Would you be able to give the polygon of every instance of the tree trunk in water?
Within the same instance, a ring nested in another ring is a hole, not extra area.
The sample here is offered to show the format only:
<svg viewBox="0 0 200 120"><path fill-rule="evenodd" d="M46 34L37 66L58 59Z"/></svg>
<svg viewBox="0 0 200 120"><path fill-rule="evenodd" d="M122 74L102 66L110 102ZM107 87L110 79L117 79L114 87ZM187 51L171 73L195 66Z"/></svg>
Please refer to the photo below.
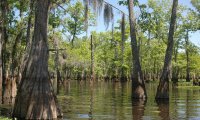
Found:
<svg viewBox="0 0 200 120"><path fill-rule="evenodd" d="M2 98L4 98L2 97L3 69L2 70L3 66L2 66L2 46L3 46L2 27L1 28L2 24L0 23L0 105L2 103ZM1 21L0 21L1 22Z"/></svg>
<svg viewBox="0 0 200 120"><path fill-rule="evenodd" d="M114 44L114 48L115 46L114 51L114 58L116 62L118 59L118 54L117 45L117 41L115 39ZM115 81L117 81L119 77L118 76L118 67L115 63L114 65L115 65L114 69L115 69L114 73L115 79Z"/></svg>
<svg viewBox="0 0 200 120"><path fill-rule="evenodd" d="M91 80L94 80L95 79L94 70L94 52L93 39L92 34L91 36Z"/></svg>
<svg viewBox="0 0 200 120"><path fill-rule="evenodd" d="M177 62L178 50L179 41L178 43L178 40L175 44L174 53L174 58L175 66L173 67L172 74L172 79L173 83L177 83L178 81L178 76L179 72L177 64L176 66Z"/></svg>
<svg viewBox="0 0 200 120"><path fill-rule="evenodd" d="M143 118L145 111L144 113L145 109L145 108L147 100L139 99L135 100L132 100L132 115L134 120L140 120Z"/></svg>
<svg viewBox="0 0 200 120"><path fill-rule="evenodd" d="M13 117L15 117L19 119L55 119L61 116L61 112L58 107L56 96L54 95L52 86L48 76L48 54L47 33L47 28L48 10L50 2L50 0L37 0L36 2L35 21L34 34L31 46L30 56L29 57L22 75L22 79L21 81L18 89L13 112Z"/></svg>
<svg viewBox="0 0 200 120"><path fill-rule="evenodd" d="M142 58L141 54L142 46L142 41L141 37L138 37L138 50L140 63L141 67L142 65Z"/></svg>
<svg viewBox="0 0 200 120"><path fill-rule="evenodd" d="M127 80L124 69L124 64L123 66L124 62L124 51L125 37L125 16L126 15L122 14L121 29L121 41L122 39L121 44L122 42L121 47L121 56L122 54L121 61L121 79L120 77L121 82L123 82L127 81Z"/></svg>
<svg viewBox="0 0 200 120"><path fill-rule="evenodd" d="M130 29L131 42L132 52L133 69L132 86L132 98L139 99L143 98L143 99L147 97L146 92L144 81L142 75L143 77L142 73L139 59L139 53L137 43L136 36L136 32L135 21L133 9L133 0L128 0L129 17Z"/></svg>
<svg viewBox="0 0 200 120"><path fill-rule="evenodd" d="M174 40L173 39L175 27L176 15L177 8L178 4L178 0L173 0L173 4L171 18L169 31L168 38L168 42L166 51L165 56L164 66L162 72L162 76L161 74L159 85L157 89L156 97L154 98L159 99L169 99L169 81L170 69L171 59L172 61L173 48Z"/></svg>
<svg viewBox="0 0 200 120"><path fill-rule="evenodd" d="M186 68L186 82L190 82L190 74L189 61L189 48L188 50L189 45L189 41L188 36L189 38L188 34L189 32L187 29L186 34L186 39L185 37L186 49L185 47L186 54L186 59L187 63Z"/></svg>
<svg viewBox="0 0 200 120"><path fill-rule="evenodd" d="M59 43L58 45L58 39L56 38L54 38L54 47L56 51L55 52L55 62L56 76L56 88L58 89L54 89L55 93L58 94L59 94L59 84L62 80L61 79L60 71L59 70L59 66L58 68L59 64L59 45L58 47Z"/></svg>

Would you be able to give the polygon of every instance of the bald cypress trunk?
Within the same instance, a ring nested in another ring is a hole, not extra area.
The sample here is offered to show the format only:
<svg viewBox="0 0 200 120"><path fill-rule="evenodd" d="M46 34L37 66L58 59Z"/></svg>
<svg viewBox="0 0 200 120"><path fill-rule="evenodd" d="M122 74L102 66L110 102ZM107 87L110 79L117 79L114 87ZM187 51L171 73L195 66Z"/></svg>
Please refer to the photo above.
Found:
<svg viewBox="0 0 200 120"><path fill-rule="evenodd" d="M173 47L174 42L173 38L175 29L176 15L177 8L178 4L178 0L173 0L173 4L171 18L169 31L168 38L168 42L166 51L165 55L164 66L162 72L162 76L161 74L159 85L157 89L157 93L155 98L158 99L169 99L169 81L170 69L171 59L172 61Z"/></svg>
<svg viewBox="0 0 200 120"><path fill-rule="evenodd" d="M178 47L179 43L178 40L175 44L174 51L174 62L175 64L172 71L172 79L173 83L177 83L178 81L179 68L178 67L176 64L177 64L178 51Z"/></svg>
<svg viewBox="0 0 200 120"><path fill-rule="evenodd" d="M125 14L122 14L121 29L121 41L122 39L121 44L121 56L122 54L121 63L121 79L120 77L121 82L126 82L127 80L125 73L124 66L124 54L125 44L124 46L125 42Z"/></svg>
<svg viewBox="0 0 200 120"><path fill-rule="evenodd" d="M90 42L91 48L91 79L92 81L95 80L94 66L94 49L93 36L91 34L91 44Z"/></svg>
<svg viewBox="0 0 200 120"><path fill-rule="evenodd" d="M61 81L61 77L59 67L59 50L58 39L56 38L54 38L54 42L55 54L55 63L56 77L56 83L55 81L56 85L55 83L56 89L54 89L54 92L57 94L59 94L59 85L62 80Z"/></svg>
<svg viewBox="0 0 200 120"><path fill-rule="evenodd" d="M3 63L2 63L2 46L3 46L3 38L2 38L2 27L1 26L3 25L0 23L0 104L2 103L2 83L3 83L3 69L2 68L3 68ZM1 21L0 21L1 22Z"/></svg>
<svg viewBox="0 0 200 120"><path fill-rule="evenodd" d="M6 43L8 39L7 30L7 21L8 5L7 0L1 0L0 3L0 15L1 13L0 20L0 98L1 96L0 100L1 100L0 102L3 103L4 103L3 99L5 86L6 74L5 68L6 62Z"/></svg>
<svg viewBox="0 0 200 120"><path fill-rule="evenodd" d="M15 117L19 119L55 119L59 116L61 115L60 111L58 108L57 99L56 101L56 96L54 95L52 86L48 76L48 53L47 32L47 26L48 12L50 1L51 0L38 0L36 1L35 22L34 33L31 45L30 55L26 64L23 72L21 81L18 89L13 112L13 117Z"/></svg>
<svg viewBox="0 0 200 120"><path fill-rule="evenodd" d="M141 69L141 67L139 59L139 52L137 44L136 36L135 17L134 19L133 2L135 1L131 0L128 0L129 17L130 29L131 42L132 54L133 67L132 86L132 98L141 99L141 98L145 98L147 97L146 92L144 81Z"/></svg>

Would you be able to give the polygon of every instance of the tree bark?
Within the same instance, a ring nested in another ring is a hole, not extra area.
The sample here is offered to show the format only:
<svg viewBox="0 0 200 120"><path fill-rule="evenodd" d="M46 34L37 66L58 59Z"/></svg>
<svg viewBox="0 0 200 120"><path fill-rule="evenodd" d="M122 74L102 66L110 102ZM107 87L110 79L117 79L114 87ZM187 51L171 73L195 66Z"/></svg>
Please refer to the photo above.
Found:
<svg viewBox="0 0 200 120"><path fill-rule="evenodd" d="M11 65L10 69L11 67L10 73L11 71L11 77L9 78L7 78L7 84L5 88L7 88L4 91L4 99L7 98L11 98L11 99L15 97L16 97L17 88L16 81L16 69L18 65L18 62L19 60L20 62L20 57L16 57L17 47L18 47L18 43L20 43L20 39L22 38L23 30L24 29L20 30L16 37L14 44L12 48L13 48L11 54ZM17 58L18 58L19 58L18 60ZM11 94L8 94L9 93Z"/></svg>
<svg viewBox="0 0 200 120"><path fill-rule="evenodd" d="M56 96L54 95L52 86L48 76L48 53L47 32L47 28L48 12L50 1L51 0L38 0L36 1L35 22L34 33L31 45L30 55L26 64L26 66L23 72L21 81L18 89L14 107L13 114L13 118L15 117L19 119L57 119L60 115L61 117L61 112L58 107Z"/></svg>
<svg viewBox="0 0 200 120"><path fill-rule="evenodd" d="M177 60L178 52L179 41L178 40L175 44L174 51L174 58L175 66L173 67L172 74L172 79L173 83L177 83L178 81L179 68L178 67L176 64L177 64Z"/></svg>
<svg viewBox="0 0 200 120"><path fill-rule="evenodd" d="M93 39L92 34L91 36L91 80L94 80L95 79L94 68L94 52Z"/></svg>
<svg viewBox="0 0 200 120"><path fill-rule="evenodd" d="M76 37L77 27L77 20L75 18L74 22L75 21L74 31L73 32L73 36L71 42L72 42L72 46L73 48L75 37Z"/></svg>
<svg viewBox="0 0 200 120"><path fill-rule="evenodd" d="M2 90L3 76L3 69L2 56L2 50L3 44L3 40L2 33L3 35L2 30L2 21L0 21L0 105L2 102L2 98L3 100L2 94ZM1 17L0 16L0 18L1 18Z"/></svg>
<svg viewBox="0 0 200 120"><path fill-rule="evenodd" d="M28 19L28 23L26 37L26 50L27 48L28 47L29 47L31 42L30 39L31 31L30 33L31 28L31 24L33 13L34 0L30 0L30 10L28 11L30 11Z"/></svg>
<svg viewBox="0 0 200 120"><path fill-rule="evenodd" d="M28 19L28 24L26 34L26 44L25 53L22 58L21 60L21 64L20 64L17 78L16 82L19 84L21 79L21 75L24 70L26 63L28 59L30 50L31 42L30 36L31 34L31 24L33 13L34 0L30 0L30 11Z"/></svg>
<svg viewBox="0 0 200 120"><path fill-rule="evenodd" d="M59 94L59 83L62 81L61 78L59 67L59 48L58 39L56 38L54 38L54 42L55 54L55 63L56 77L56 89L57 87L56 91L54 88L56 94Z"/></svg>
<svg viewBox="0 0 200 120"><path fill-rule="evenodd" d="M169 81L170 69L171 59L172 61L173 48L174 40L173 40L175 28L176 17L176 13L178 4L178 0L173 0L173 4L171 18L169 31L168 38L168 42L166 51L165 55L164 66L162 72L162 76L161 74L159 85L157 89L156 97L154 98L159 99L169 99Z"/></svg>
<svg viewBox="0 0 200 120"><path fill-rule="evenodd" d="M121 28L121 44L122 42L121 47L121 57L122 55L121 60L121 79L120 77L121 82L126 82L127 81L124 68L124 51L125 37L125 14L122 15Z"/></svg>
<svg viewBox="0 0 200 120"><path fill-rule="evenodd" d="M132 98L139 99L143 98L144 100L147 97L146 92L145 86L142 73L139 59L139 52L137 44L136 36L135 17L134 19L133 2L135 1L131 0L128 0L129 17L130 29L131 42L132 54L133 67L133 71L132 76L133 74L132 81Z"/></svg>
<svg viewBox="0 0 200 120"><path fill-rule="evenodd" d="M22 37L23 30L19 30L21 31L17 34L13 47L11 48L13 48L11 54L11 63L12 61L11 66L11 74L12 80L14 78L15 74L15 70L17 66L17 61L15 57L16 57L17 48L18 44L20 41L20 40Z"/></svg>
<svg viewBox="0 0 200 120"><path fill-rule="evenodd" d="M0 57L0 76L1 74L0 78L1 76L0 81L0 93L1 91L0 96L1 94L0 98L1 97L0 101L1 100L0 102L3 103L3 99L5 86L6 82L5 84L6 76L6 72L5 68L6 64L6 53L5 55L6 48L6 44L8 39L7 30L7 21L8 5L7 0L1 0L0 3L0 11L1 15L0 19L1 17L0 22L0 35L1 33L0 37L1 35L0 40L1 38L0 43L1 41L0 45L1 43L0 48L1 46L0 51L1 51L0 54L1 52Z"/></svg>
<svg viewBox="0 0 200 120"><path fill-rule="evenodd" d="M116 40L114 40L114 58L116 62L118 59L118 53L117 46L118 44ZM117 81L119 77L118 76L118 67L115 63L114 65L114 75L115 81Z"/></svg>

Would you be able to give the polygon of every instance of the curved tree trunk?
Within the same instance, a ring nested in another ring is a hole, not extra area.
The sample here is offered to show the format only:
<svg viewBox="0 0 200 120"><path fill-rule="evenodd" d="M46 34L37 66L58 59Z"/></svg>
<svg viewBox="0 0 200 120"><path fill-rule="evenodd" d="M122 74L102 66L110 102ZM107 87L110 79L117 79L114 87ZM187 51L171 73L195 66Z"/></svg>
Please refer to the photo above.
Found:
<svg viewBox="0 0 200 120"><path fill-rule="evenodd" d="M159 85L157 89L157 93L155 98L158 99L169 99L169 79L170 69L171 59L172 61L173 47L174 42L173 38L175 29L176 15L177 8L178 4L178 0L173 0L173 4L171 17L170 28L169 27L168 42L167 47L165 55L164 65L161 77L160 76L160 80Z"/></svg>
<svg viewBox="0 0 200 120"><path fill-rule="evenodd" d="M36 2L35 21L34 34L31 46L30 56L29 57L22 75L22 79L21 81L18 89L13 112L13 117L15 117L19 119L56 119L59 115L60 117L61 113L58 107L56 96L54 95L52 86L48 76L48 54L47 33L47 28L48 10L50 2L50 0L37 0Z"/></svg>
<svg viewBox="0 0 200 120"><path fill-rule="evenodd" d="M133 0L128 0L129 17L130 29L131 42L132 52L133 69L132 86L132 98L141 99L141 98L145 98L147 97L146 92L144 81L141 69L139 58L139 53L137 44L136 35L135 21L133 9Z"/></svg>

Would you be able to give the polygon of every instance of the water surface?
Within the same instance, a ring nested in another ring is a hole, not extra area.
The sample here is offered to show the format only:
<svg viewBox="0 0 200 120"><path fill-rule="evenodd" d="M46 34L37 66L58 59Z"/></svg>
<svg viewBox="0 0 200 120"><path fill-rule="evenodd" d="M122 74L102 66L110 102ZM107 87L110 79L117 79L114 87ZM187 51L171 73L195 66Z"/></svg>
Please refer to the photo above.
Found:
<svg viewBox="0 0 200 120"><path fill-rule="evenodd" d="M64 119L75 120L135 120L139 119L150 120L157 120L162 119L166 120L171 119L187 119L196 120L200 119L200 99L199 92L200 94L200 89L182 88L173 88L170 85L170 102L165 101L157 102L154 99L157 87L157 83L146 83L146 88L148 93L148 97L147 101L139 100L141 101L131 101L131 82L129 82L122 84L118 82L117 83L107 82L98 82L92 85L90 83L86 82L71 81L66 84L61 88L59 96L64 115ZM64 99L65 95L67 98ZM65 101L66 103L62 102Z"/></svg>
<svg viewBox="0 0 200 120"><path fill-rule="evenodd" d="M167 103L167 101L156 102L154 98L156 93L157 85L159 84L152 82L146 84L147 93L148 97L147 101L139 100L141 101L131 101L131 82L129 82L122 84L119 82L98 82L91 84L88 82L72 81L68 81L61 85L59 89L59 93L58 98L63 114L64 119L69 120L141 120L183 120L181 119L190 120L200 120L200 88L190 88L192 87L187 88L183 87L184 88L173 88L170 83L170 99ZM12 107L5 105L0 105L0 116L11 116Z"/></svg>

